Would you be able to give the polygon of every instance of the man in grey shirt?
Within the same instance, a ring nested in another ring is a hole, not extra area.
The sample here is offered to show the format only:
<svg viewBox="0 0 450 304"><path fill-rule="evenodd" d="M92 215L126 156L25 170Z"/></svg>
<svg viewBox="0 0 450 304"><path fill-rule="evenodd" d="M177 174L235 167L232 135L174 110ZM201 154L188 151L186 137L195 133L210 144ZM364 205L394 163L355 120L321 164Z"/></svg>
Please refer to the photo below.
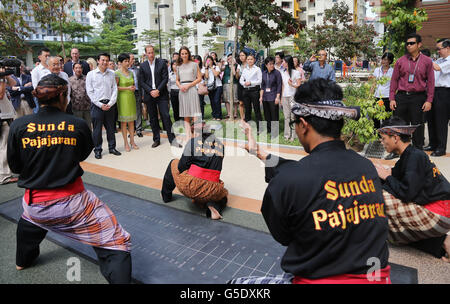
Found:
<svg viewBox="0 0 450 304"><path fill-rule="evenodd" d="M324 50L320 50L318 53L318 58L314 55L308 60L307 60L303 66L304 71L311 72L311 76L310 76L309 80L313 80L318 78L322 78L331 81L335 82L335 72L332 66L326 63L327 57L327 52Z"/></svg>

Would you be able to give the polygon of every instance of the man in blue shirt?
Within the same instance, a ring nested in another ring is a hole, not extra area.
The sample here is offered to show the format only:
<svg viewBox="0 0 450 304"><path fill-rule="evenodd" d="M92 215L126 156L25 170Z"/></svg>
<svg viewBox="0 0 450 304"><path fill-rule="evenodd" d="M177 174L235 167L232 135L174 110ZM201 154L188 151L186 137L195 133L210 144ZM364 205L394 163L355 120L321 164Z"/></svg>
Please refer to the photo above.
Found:
<svg viewBox="0 0 450 304"><path fill-rule="evenodd" d="M318 78L322 78L331 81L335 82L335 72L332 66L326 63L327 57L327 52L324 50L319 50L317 59L315 54L308 60L307 60L303 66L304 70L311 73L309 80L313 80Z"/></svg>

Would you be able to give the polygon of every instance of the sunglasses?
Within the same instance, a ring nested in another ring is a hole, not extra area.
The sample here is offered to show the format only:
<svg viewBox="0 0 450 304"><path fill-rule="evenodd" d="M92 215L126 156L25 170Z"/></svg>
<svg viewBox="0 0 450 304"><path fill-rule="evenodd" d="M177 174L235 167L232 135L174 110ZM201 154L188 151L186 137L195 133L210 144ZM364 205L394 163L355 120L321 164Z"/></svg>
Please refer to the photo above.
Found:
<svg viewBox="0 0 450 304"><path fill-rule="evenodd" d="M414 45L418 42L406 42L406 44L407 46Z"/></svg>

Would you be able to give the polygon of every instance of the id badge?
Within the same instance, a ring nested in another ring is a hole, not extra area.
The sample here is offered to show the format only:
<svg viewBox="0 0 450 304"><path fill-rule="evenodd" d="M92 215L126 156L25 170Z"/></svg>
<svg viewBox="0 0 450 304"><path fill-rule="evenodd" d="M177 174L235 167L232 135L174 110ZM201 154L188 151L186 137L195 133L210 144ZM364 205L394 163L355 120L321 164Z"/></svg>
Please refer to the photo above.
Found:
<svg viewBox="0 0 450 304"><path fill-rule="evenodd" d="M408 82L411 83L415 82L414 81L414 76L416 75L412 74L409 74Z"/></svg>
<svg viewBox="0 0 450 304"><path fill-rule="evenodd" d="M266 92L271 92L271 88L266 88Z"/></svg>

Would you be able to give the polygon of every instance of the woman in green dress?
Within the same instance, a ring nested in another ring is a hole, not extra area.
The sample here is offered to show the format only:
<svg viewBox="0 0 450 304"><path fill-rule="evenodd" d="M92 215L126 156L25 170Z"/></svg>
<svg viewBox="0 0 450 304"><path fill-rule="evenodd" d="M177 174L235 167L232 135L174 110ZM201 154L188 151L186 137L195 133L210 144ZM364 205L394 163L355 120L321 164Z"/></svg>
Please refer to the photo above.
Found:
<svg viewBox="0 0 450 304"><path fill-rule="evenodd" d="M134 122L136 119L136 114L135 85L135 81L133 72L128 70L130 63L130 56L124 53L119 55L118 60L120 64L120 69L115 72L118 90L117 104L118 106L118 119L121 123L121 129L124 141L125 151L130 152L131 150L130 146L134 149L140 149L134 142ZM127 124L128 126L128 132L130 136L130 144L128 144L127 137Z"/></svg>

